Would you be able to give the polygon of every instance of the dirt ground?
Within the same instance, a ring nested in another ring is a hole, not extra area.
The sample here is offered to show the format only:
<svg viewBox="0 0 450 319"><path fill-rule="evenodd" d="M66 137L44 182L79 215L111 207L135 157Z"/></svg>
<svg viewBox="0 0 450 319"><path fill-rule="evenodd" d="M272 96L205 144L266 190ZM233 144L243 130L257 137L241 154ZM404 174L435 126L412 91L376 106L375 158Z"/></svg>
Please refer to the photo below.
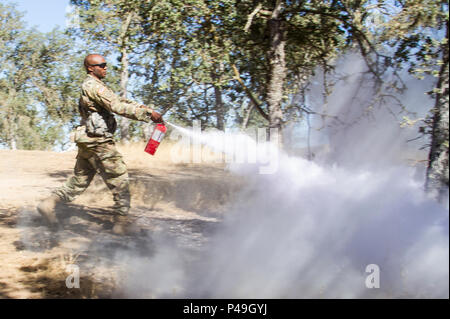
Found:
<svg viewBox="0 0 450 319"><path fill-rule="evenodd" d="M130 217L133 223L133 234L126 236L117 236L112 233L112 196L98 175L87 191L71 203L57 206L57 213L61 226L59 231L53 232L45 225L35 208L39 201L47 197L52 189L61 185L72 172L75 161L76 151L67 152L17 151L0 150L0 298L104 298L127 297L121 290L121 267L114 254L119 247L123 252L130 248L150 257L156 243L152 242L152 235L163 233L188 250L200 249L220 222L227 204L235 189L239 188L240 182L224 170L224 164L174 164L170 159L169 150L161 147L155 158L143 152L143 145L119 146L129 170L132 198ZM80 289L69 289L66 285L66 280L73 272L72 264L80 267Z"/></svg>

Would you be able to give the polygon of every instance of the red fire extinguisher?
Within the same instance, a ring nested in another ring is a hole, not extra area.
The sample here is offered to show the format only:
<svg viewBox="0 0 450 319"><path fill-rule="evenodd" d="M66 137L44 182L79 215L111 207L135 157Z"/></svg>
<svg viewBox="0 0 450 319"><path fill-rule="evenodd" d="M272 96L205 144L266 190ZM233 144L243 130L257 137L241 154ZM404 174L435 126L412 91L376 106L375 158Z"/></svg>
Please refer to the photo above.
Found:
<svg viewBox="0 0 450 319"><path fill-rule="evenodd" d="M167 129L165 125L163 124L157 124L155 127L150 139L149 140L144 151L152 155L154 155L163 138L165 134Z"/></svg>

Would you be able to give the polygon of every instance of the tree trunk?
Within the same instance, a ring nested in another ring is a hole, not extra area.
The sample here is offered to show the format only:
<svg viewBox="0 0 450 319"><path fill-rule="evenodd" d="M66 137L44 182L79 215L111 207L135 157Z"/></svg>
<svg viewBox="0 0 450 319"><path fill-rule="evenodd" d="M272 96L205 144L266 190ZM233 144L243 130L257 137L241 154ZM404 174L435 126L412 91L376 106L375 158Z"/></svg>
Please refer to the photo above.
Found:
<svg viewBox="0 0 450 319"><path fill-rule="evenodd" d="M436 93L435 106L433 110L432 129L432 138L427 171L426 186L426 190L434 197L440 201L445 200L445 194L448 193L449 181L449 50L447 44L442 46L443 54L443 63L440 70ZM449 26L447 20L447 26L446 37L448 40L449 32Z"/></svg>
<svg viewBox="0 0 450 319"><path fill-rule="evenodd" d="M126 48L122 48L121 53L122 54L121 61L122 68L121 73L121 81L120 83L121 91L120 93L122 98L126 99L128 94L127 87L128 87L129 73L128 69L129 65L128 58L128 54ZM120 122L120 126L121 138L122 142L129 143L130 139L130 135L129 130L130 123L129 118L121 117Z"/></svg>
<svg viewBox="0 0 450 319"><path fill-rule="evenodd" d="M15 103L14 102L16 99L16 90L14 89L10 89L8 93L8 98L6 102L6 107L8 110L6 115L7 131L8 131L7 138L8 143L11 150L17 150L17 134L18 130L16 122L17 116L17 114L14 107Z"/></svg>
<svg viewBox="0 0 450 319"><path fill-rule="evenodd" d="M223 131L224 129L224 107L222 97L222 92L220 88L218 86L214 85L215 101L215 109L217 121L216 128L219 130Z"/></svg>
<svg viewBox="0 0 450 319"><path fill-rule="evenodd" d="M225 111L222 96L222 92L221 87L217 84L220 83L221 78L220 74L222 74L224 68L222 63L218 63L220 64L215 64L213 69L211 72L211 77L213 81L214 92L215 98L215 102L216 124L216 129L223 131L225 126Z"/></svg>
<svg viewBox="0 0 450 319"><path fill-rule="evenodd" d="M10 146L11 150L17 150L17 137L16 139L17 128L15 123L13 119L10 124Z"/></svg>
<svg viewBox="0 0 450 319"><path fill-rule="evenodd" d="M250 99L250 104L245 114L242 124L242 128L245 129L247 128L249 120L250 120L250 116L252 112L252 111L255 106L254 102L251 100Z"/></svg>
<svg viewBox="0 0 450 319"><path fill-rule="evenodd" d="M121 79L120 83L121 91L120 93L122 98L126 99L128 94L127 90L129 77L129 67L128 52L127 47L128 37L127 33L134 13L130 11L127 15L126 19L121 27L121 31L119 41L120 46L121 50ZM121 117L119 127L120 125L120 130L121 138L122 142L129 143L130 139L130 134L129 130L130 124L129 118Z"/></svg>
<svg viewBox="0 0 450 319"><path fill-rule="evenodd" d="M270 76L268 85L267 98L269 113L269 128L278 130L280 142L282 141L281 137L282 121L283 114L281 109L281 105L283 96L283 87L286 76L285 47L283 24L281 20L282 0L277 0L275 6L268 24L270 35L270 48L268 54L268 60L270 68Z"/></svg>

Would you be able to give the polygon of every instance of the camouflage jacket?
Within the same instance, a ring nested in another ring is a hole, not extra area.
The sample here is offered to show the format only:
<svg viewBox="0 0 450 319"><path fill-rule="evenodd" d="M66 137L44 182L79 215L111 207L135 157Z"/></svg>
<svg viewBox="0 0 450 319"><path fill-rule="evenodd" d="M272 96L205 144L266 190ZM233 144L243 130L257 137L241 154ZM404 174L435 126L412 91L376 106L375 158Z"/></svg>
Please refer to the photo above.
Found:
<svg viewBox="0 0 450 319"><path fill-rule="evenodd" d="M88 74L82 85L82 90L79 102L79 110L81 117L81 124L84 128L85 132L89 138L111 139L117 127L117 123L114 117L113 113L135 120L147 122L151 120L150 116L152 110L132 101L119 97L114 93L100 80Z"/></svg>

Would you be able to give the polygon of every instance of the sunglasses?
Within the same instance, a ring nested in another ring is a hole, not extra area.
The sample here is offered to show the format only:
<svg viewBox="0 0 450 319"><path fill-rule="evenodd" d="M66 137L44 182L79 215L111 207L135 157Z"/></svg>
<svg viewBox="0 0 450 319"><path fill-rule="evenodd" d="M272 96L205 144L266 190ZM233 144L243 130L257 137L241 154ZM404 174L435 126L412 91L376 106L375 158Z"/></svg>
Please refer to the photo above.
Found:
<svg viewBox="0 0 450 319"><path fill-rule="evenodd" d="M106 68L107 64L106 61L105 63L97 64L89 65L92 66L98 66L103 69Z"/></svg>

